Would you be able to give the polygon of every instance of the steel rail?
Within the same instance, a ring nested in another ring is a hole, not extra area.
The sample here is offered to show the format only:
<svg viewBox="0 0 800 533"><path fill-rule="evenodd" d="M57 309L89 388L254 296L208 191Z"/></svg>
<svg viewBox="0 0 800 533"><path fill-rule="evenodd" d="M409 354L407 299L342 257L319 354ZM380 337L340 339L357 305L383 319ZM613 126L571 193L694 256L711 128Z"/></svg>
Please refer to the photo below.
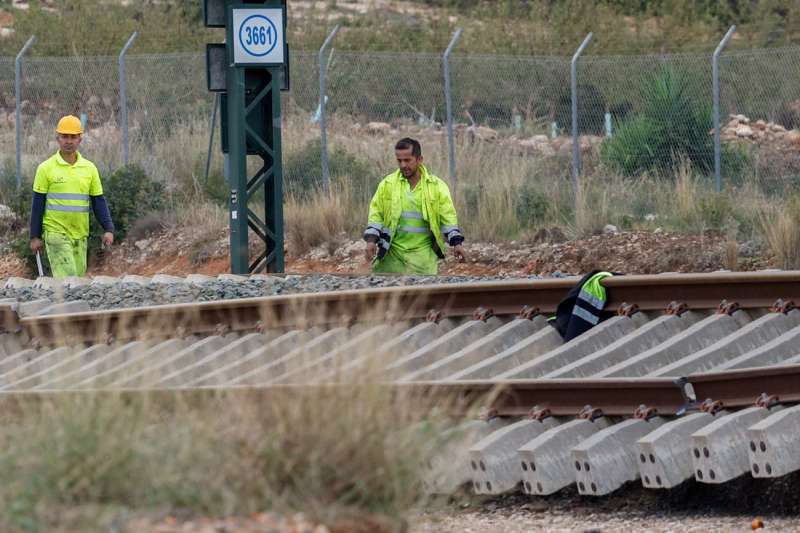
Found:
<svg viewBox="0 0 800 533"><path fill-rule="evenodd" d="M780 365L709 373L690 376L688 380L694 390L694 394L698 401L708 399L721 402L724 406L734 408L752 406L758 397L764 394L768 396L776 396L778 402L787 403L793 403L800 402L800 365Z"/></svg>
<svg viewBox="0 0 800 533"><path fill-rule="evenodd" d="M386 394L391 394L401 406L412 404L417 409L432 410L458 418L483 415L510 417L525 416L533 407L549 409L554 416L574 416L587 405L598 408L607 416L630 416L639 405L657 408L659 414L672 415L687 407L680 382L669 379L645 379L625 378L590 380L556 380L444 382L379 383L375 384L359 383L288 385L147 389L105 389L0 391L0 406L6 406L29 400L84 398L93 396L131 398L145 397L161 406L178 405L198 406L221 399L231 399L257 405L261 402L300 401L305 397L316 398L327 395L349 398L374 397L374 391L379 389ZM372 392L362 394L366 389Z"/></svg>
<svg viewBox="0 0 800 533"><path fill-rule="evenodd" d="M725 407L734 409L752 406L760 395L775 396L780 403L800 403L800 365L787 365L693 375L683 378L608 378L586 379L483 380L454 382L364 383L253 386L102 390L49 390L0 392L0 404L11 404L26 399L37 400L53 397L82 397L89 395L136 397L144 395L160 403L178 402L182 405L194 405L223 398L233 398L248 402L275 401L279 396L299 401L305 395L316 397L326 393L359 397L359 388L382 388L404 401L411 399L418 406L439 410L458 417L477 416L479 409L490 416L513 417L525 416L534 409L546 409L554 416L574 416L588 405L609 416L630 416L641 406L652 408L661 416L673 416L698 407L701 402L707 399L721 402Z"/></svg>
<svg viewBox="0 0 800 533"><path fill-rule="evenodd" d="M223 327L228 331L241 331L340 324L355 321L380 321L424 318L429 310L436 309L451 317L469 317L477 307L491 303L495 315L511 315L517 313L526 305L542 305L542 312L552 312L567 290L575 283L575 279L566 278L528 282L493 282L458 284L442 284L301 294L181 304L29 317L20 320L20 325L30 338L37 338L46 343L53 340L101 341L111 335L118 341L157 335L196 334L211 334Z"/></svg>
<svg viewBox="0 0 800 533"><path fill-rule="evenodd" d="M122 340L152 336L168 336L254 330L262 328L286 328L349 323L355 321L384 321L422 318L432 308L450 317L468 317L478 306L489 307L498 315L514 315L525 306L537 308L543 313L554 313L558 303L576 282L576 277L527 281L510 281L428 285L303 294L168 305L29 317L19 320L19 325L29 336L44 343L85 341ZM636 303L642 311L661 311L672 301L684 302L692 309L715 309L721 300L736 301L742 309L768 308L779 298L800 302L800 271L772 272L619 276L604 280L609 296L607 308L614 309L623 303Z"/></svg>
<svg viewBox="0 0 800 533"><path fill-rule="evenodd" d="M451 405L457 410L481 403L489 416L523 416L535 409L547 409L552 415L561 416L575 415L586 406L599 409L606 415L632 415L635 409L642 405L656 409L660 414L673 415L692 405L693 398L688 396L683 379L661 378L604 378L600 379L556 379L409 383L411 397L428 397L436 400L432 403ZM396 384L397 389L402 390L405 384Z"/></svg>
<svg viewBox="0 0 800 533"><path fill-rule="evenodd" d="M770 308L777 299L792 300L800 304L800 271L763 271L759 272L734 272L699 274L667 274L611 277L603 281L603 285L609 290L609 300L606 306L613 308L625 302L635 303L643 310L659 310L671 301L679 301L687 303L690 309L713 309L723 300L736 301L742 309Z"/></svg>

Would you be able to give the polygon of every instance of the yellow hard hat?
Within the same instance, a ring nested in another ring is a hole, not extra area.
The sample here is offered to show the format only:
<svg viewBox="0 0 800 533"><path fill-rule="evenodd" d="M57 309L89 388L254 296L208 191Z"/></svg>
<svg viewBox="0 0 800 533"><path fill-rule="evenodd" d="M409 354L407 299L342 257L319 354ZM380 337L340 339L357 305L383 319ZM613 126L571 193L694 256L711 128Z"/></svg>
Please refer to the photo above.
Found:
<svg viewBox="0 0 800 533"><path fill-rule="evenodd" d="M57 125L56 132L60 134L82 134L83 132L80 119L73 115L67 115L60 119Z"/></svg>

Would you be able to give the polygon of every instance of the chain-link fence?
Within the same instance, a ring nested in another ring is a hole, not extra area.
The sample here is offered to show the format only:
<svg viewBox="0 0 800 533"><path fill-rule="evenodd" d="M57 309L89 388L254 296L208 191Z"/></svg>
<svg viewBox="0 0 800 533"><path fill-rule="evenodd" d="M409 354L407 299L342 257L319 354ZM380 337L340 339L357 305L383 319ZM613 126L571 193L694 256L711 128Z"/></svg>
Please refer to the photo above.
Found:
<svg viewBox="0 0 800 533"><path fill-rule="evenodd" d="M406 134L421 138L428 163L448 179L448 142L454 142L458 173L474 181L486 178L475 173L474 158L495 157L496 166L515 165L511 158L548 162L547 171L567 177L572 164L572 96L577 97L577 130L584 161L583 176L606 170L629 176L664 174L687 161L700 173L714 175L711 55L585 56L578 61L576 95L570 89L570 58L469 55L455 54L450 57L454 138L447 139L442 55L437 54L338 52L326 51L326 116L331 142L329 154L343 148L373 174L375 165L391 170L393 141ZM781 179L800 175L800 124L800 47L722 53L720 65L722 185L751 170L763 177ZM214 98L206 89L205 58L200 54L128 55L126 65L130 160L173 186L199 181L204 173ZM105 173L122 164L118 57L27 57L23 59L20 102L22 174L29 181L37 163L55 150L54 123L66 112L85 116L88 125L83 149ZM319 141L319 60L316 51L291 54L291 91L282 94L285 157L309 153ZM12 161L15 132L14 58L0 58L0 139L4 140L2 160ZM316 162L306 163L301 177L288 164L286 180L317 180ZM216 137L210 173L220 176L223 168ZM338 168L332 161L331 172L352 177L353 168Z"/></svg>

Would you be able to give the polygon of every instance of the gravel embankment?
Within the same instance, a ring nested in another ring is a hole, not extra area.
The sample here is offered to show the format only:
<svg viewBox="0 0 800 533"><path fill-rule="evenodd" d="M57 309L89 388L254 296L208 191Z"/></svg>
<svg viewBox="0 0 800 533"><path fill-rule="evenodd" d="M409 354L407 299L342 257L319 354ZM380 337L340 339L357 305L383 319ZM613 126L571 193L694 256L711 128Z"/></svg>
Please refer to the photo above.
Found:
<svg viewBox="0 0 800 533"><path fill-rule="evenodd" d="M582 497L572 488L544 497L531 497L518 493L490 498L482 498L461 493L442 505L429 507L410 518L410 533L489 532L505 533L530 532L631 533L635 532L670 533L723 531L728 532L750 531L754 520L761 520L763 527L758 531L779 531L800 532L800 472L775 479L755 479L746 475L721 485L710 485L689 481L673 489L656 491L643 488L638 482L632 482L612 494L602 497Z"/></svg>
<svg viewBox="0 0 800 533"><path fill-rule="evenodd" d="M705 513L664 513L622 512L603 513L556 511L535 512L520 510L512 513L494 514L475 512L447 514L426 515L415 521L410 529L411 533L515 533L540 532L565 533L632 533L636 532L665 533L746 532L752 531L751 523L755 519L751 516ZM762 518L763 528L757 531L800 532L800 524L797 517L775 517L767 516Z"/></svg>
<svg viewBox="0 0 800 533"><path fill-rule="evenodd" d="M475 282L482 281L511 281L508 277L494 276L336 276L324 275L314 275L275 277L268 280L254 280L240 281L220 280L198 283L151 283L144 285L133 283L121 283L109 285L88 285L57 290L38 288L0 289L0 298L13 298L23 302L46 298L56 302L83 300L94 310L129 307L257 297L303 293L431 284ZM537 275L514 279L530 280L539 279Z"/></svg>

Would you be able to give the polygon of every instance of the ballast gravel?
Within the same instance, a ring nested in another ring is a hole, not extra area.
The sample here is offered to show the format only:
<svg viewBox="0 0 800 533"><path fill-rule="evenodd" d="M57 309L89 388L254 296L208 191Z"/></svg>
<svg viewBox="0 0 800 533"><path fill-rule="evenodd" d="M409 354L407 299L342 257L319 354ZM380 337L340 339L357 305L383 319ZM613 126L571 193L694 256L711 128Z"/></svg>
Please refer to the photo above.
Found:
<svg viewBox="0 0 800 533"><path fill-rule="evenodd" d="M481 497L460 493L443 503L429 506L409 517L409 531L413 533L488 532L506 533L523 532L631 533L636 532L669 533L741 532L750 530L800 532L800 471L775 479L760 479L744 476L720 485L707 485L690 480L670 490L650 490L633 481L611 494L600 498L580 496L573 486L550 496L532 497L516 492L494 497Z"/></svg>
<svg viewBox="0 0 800 533"><path fill-rule="evenodd" d="M121 283L106 285L87 285L62 289L38 288L33 287L0 289L0 299L11 298L24 302L46 298L54 302L83 300L94 310L246 298L319 292L419 285L493 281L534 280L541 277L510 278L498 276L382 276L375 275L355 276L320 275L297 275L275 276L264 279L250 279L242 281L218 280L195 283L150 283L143 285L132 283Z"/></svg>
<svg viewBox="0 0 800 533"><path fill-rule="evenodd" d="M568 533L630 533L634 532L663 533L748 532L752 530L753 517L748 515L732 515L709 513L664 513L618 512L604 513L555 511L533 512L520 510L513 512L498 514L472 512L427 515L416 519L410 529L411 533L518 533L537 532ZM758 531L800 532L800 524L796 517L779 517L767 516L761 519L764 528Z"/></svg>

